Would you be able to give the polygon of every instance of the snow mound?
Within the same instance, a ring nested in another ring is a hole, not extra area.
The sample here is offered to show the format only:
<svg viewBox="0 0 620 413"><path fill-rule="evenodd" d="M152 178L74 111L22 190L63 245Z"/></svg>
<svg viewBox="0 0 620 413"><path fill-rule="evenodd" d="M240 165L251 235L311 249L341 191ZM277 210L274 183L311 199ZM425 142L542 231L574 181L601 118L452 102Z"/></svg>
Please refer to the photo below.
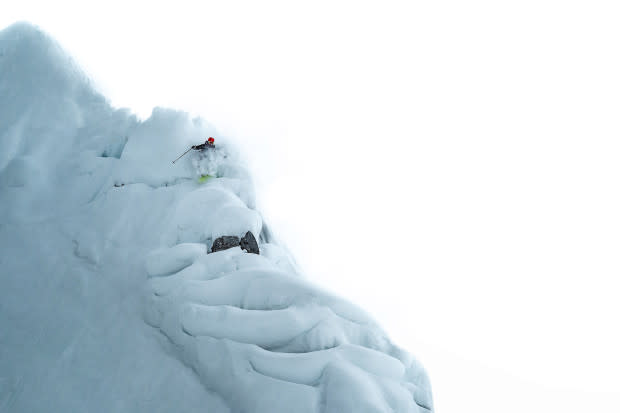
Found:
<svg viewBox="0 0 620 413"><path fill-rule="evenodd" d="M151 292L146 318L150 324L160 329L177 347L183 360L197 371L205 384L223 396L234 411L259 411L255 406L265 406L266 411L280 412L297 411L317 412L366 411L387 411L410 412L430 410L431 402L428 384L417 363L391 344L384 333L362 310L315 287L293 274L284 273L267 259L234 248L207 255L197 256L195 262L166 277L153 278L149 281ZM185 251L175 246L168 251L169 256L184 255ZM226 354L223 358L214 359L213 354Z"/></svg>
<svg viewBox="0 0 620 413"><path fill-rule="evenodd" d="M21 23L0 31L0 182L0 411L239 412L432 412L431 390L425 370L415 359L392 343L384 332L364 311L301 278L289 253L277 243L256 208L251 177L235 150L210 124L181 112L159 108L143 123L126 110L112 109L58 45L37 28ZM223 235L242 236L250 230L259 242L261 255L245 253L239 247L207 254L214 239ZM207 136L218 136L217 156L171 162L193 144L202 143ZM202 184L196 179L204 166L216 175Z"/></svg>

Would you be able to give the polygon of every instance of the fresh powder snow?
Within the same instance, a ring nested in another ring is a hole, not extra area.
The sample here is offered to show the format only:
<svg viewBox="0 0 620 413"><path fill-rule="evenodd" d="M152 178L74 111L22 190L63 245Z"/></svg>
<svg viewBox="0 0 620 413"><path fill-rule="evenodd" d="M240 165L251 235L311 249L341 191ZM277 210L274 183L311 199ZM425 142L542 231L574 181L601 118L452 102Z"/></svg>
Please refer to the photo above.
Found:
<svg viewBox="0 0 620 413"><path fill-rule="evenodd" d="M113 109L56 42L30 24L18 23L0 32L0 412L428 412L434 410L428 376L416 359L392 343L384 331L360 308L315 286L301 274L287 249L278 243L256 207L253 183L242 157L208 122L179 111L158 108L143 122L126 110ZM243 237L249 231L258 239L260 254L248 253L237 247L211 253L212 243L220 236ZM215 150L201 154L194 150L173 164L175 157L211 136L217 137ZM206 174L213 176L203 182L199 178Z"/></svg>

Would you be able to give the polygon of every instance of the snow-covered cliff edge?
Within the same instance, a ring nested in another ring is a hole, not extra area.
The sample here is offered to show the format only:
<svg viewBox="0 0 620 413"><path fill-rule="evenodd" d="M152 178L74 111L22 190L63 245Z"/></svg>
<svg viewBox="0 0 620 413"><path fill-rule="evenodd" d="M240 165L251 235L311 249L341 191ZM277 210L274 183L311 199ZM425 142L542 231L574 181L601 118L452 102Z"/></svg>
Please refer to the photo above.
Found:
<svg viewBox="0 0 620 413"><path fill-rule="evenodd" d="M251 178L235 149L218 139L217 177L200 184L189 156L172 165L174 157L217 131L204 121L173 110L156 109L147 121L139 121L126 110L114 110L90 85L86 77L54 41L29 24L15 24L0 34L0 411L82 411L337 412L426 412L433 409L430 385L424 369L413 357L390 342L388 336L363 310L312 285L297 273L293 260L274 240L256 208ZM259 239L260 255L248 254L238 247L209 254L212 242L221 235L242 235L249 230Z"/></svg>

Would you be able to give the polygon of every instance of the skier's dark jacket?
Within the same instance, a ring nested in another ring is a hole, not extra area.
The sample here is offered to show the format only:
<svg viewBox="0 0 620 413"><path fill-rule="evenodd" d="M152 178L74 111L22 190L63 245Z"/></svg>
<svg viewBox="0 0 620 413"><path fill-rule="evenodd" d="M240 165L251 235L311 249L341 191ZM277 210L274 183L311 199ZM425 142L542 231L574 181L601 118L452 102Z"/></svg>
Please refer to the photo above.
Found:
<svg viewBox="0 0 620 413"><path fill-rule="evenodd" d="M197 150L204 150L210 148L215 148L215 145L211 143L208 142L208 140L203 143L204 144L196 145L192 146L192 149Z"/></svg>

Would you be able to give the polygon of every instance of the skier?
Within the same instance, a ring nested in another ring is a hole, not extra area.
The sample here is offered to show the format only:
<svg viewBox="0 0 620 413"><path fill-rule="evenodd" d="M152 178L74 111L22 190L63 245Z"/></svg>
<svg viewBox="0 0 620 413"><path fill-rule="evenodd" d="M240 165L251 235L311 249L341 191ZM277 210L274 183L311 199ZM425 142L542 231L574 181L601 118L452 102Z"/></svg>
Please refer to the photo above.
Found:
<svg viewBox="0 0 620 413"><path fill-rule="evenodd" d="M175 163L189 152L192 150L196 150L203 151L206 149L215 149L214 138L210 137L203 144L197 145L193 145L187 150L172 162L173 164Z"/></svg>
<svg viewBox="0 0 620 413"><path fill-rule="evenodd" d="M218 167L221 161L227 157L226 154L222 154L215 146L215 141L213 137L209 137L203 144L193 145L172 162L175 163L193 149L195 152L190 153L191 163L198 177L198 182L203 183L209 179L217 176Z"/></svg>
<svg viewBox="0 0 620 413"><path fill-rule="evenodd" d="M207 149L215 149L214 138L210 137L202 144L198 145L194 145L190 148L196 150L202 150L200 151Z"/></svg>
<svg viewBox="0 0 620 413"><path fill-rule="evenodd" d="M202 144L198 145L194 145L190 148L194 150L195 155L191 156L192 164L198 175L198 182L203 183L209 179L216 176L220 155L216 150L214 137L210 137Z"/></svg>

